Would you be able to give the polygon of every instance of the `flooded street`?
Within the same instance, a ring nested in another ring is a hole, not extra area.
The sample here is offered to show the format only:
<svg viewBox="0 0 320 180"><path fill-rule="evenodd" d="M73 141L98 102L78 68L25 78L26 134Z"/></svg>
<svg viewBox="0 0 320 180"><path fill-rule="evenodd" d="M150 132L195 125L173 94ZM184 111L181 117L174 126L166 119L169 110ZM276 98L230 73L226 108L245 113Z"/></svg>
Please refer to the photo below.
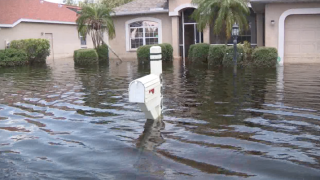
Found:
<svg viewBox="0 0 320 180"><path fill-rule="evenodd" d="M232 69L210 68L203 66L184 65L178 60L170 64L165 63L163 67L164 89L164 114L162 122L147 121L137 105L128 103L128 85L133 80L148 74L150 70L131 62L125 62L117 66L114 62L108 66L75 68L72 59L50 61L43 67L0 68L0 179L28 180L41 179L140 179L200 179L260 179L264 180L277 179L293 179L320 180L320 65L287 65L283 68L273 69L260 69L248 68L239 70L234 80Z"/></svg>

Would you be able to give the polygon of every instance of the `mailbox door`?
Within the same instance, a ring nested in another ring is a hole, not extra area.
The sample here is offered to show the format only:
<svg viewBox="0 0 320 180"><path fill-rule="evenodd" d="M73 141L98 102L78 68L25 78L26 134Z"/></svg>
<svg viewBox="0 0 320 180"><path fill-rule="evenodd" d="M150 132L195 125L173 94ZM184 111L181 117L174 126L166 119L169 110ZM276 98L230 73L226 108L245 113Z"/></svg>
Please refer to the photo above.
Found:
<svg viewBox="0 0 320 180"><path fill-rule="evenodd" d="M129 102L142 103L146 102L145 101L145 89L144 85L140 82L138 81L134 81L136 82L131 83L129 89Z"/></svg>

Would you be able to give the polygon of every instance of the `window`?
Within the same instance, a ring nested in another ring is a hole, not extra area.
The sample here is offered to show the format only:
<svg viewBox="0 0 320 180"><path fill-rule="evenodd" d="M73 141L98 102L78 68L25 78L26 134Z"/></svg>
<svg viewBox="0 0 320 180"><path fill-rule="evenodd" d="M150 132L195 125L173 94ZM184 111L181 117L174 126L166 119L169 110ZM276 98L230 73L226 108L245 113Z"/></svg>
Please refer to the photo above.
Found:
<svg viewBox="0 0 320 180"><path fill-rule="evenodd" d="M130 50L134 50L141 46L146 45L159 44L159 22L149 21L145 20L147 21L137 21L129 24L129 46Z"/></svg>
<svg viewBox="0 0 320 180"><path fill-rule="evenodd" d="M87 45L86 38L80 35L80 38L81 46L86 46Z"/></svg>

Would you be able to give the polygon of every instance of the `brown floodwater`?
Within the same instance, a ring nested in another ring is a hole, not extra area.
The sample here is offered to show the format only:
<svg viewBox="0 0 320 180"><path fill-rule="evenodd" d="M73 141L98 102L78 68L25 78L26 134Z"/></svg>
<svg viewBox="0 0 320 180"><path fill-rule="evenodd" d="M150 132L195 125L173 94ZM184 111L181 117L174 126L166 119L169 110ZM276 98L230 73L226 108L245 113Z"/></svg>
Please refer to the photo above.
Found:
<svg viewBox="0 0 320 180"><path fill-rule="evenodd" d="M257 179L262 180L279 179L320 180L320 65L287 65L283 68L266 69L248 68L239 68L237 76L233 76L232 69L216 68L186 64L178 60L163 65L164 91L164 109L162 121L146 120L137 105L128 103L128 85L132 80L149 74L149 68L133 62L114 63L92 67L74 67L72 58L48 61L46 66L7 68L0 68L0 179L32 180L37 179L148 179Z"/></svg>

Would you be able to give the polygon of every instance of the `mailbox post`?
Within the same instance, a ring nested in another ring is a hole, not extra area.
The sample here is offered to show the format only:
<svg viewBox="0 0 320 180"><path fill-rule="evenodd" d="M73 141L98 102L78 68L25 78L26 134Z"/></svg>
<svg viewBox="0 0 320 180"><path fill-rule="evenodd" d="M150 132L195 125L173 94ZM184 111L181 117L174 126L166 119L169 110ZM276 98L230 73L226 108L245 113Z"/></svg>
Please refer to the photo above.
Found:
<svg viewBox="0 0 320 180"><path fill-rule="evenodd" d="M162 93L162 61L161 46L153 46L150 50L150 67L151 71L150 75L145 76L141 78L135 80L130 83L129 88L129 102L137 103L141 109L145 114L146 118L156 120L161 116L162 112L162 98L163 100Z"/></svg>

